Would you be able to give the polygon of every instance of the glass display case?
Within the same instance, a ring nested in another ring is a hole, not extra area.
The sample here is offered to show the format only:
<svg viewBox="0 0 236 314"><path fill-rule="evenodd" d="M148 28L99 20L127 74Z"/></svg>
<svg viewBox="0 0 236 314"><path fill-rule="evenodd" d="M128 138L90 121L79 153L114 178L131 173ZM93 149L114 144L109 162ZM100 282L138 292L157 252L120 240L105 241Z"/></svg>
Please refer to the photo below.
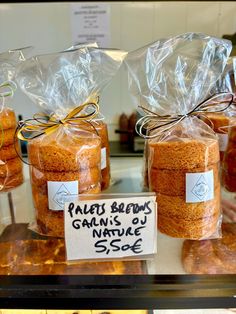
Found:
<svg viewBox="0 0 236 314"><path fill-rule="evenodd" d="M157 254L152 258L140 260L91 261L71 262L67 261L65 244L63 238L41 235L35 231L35 216L28 165L24 164L24 183L13 190L1 193L0 198L0 314L6 314L2 309L11 309L11 314L17 309L24 309L22 313L27 314L26 309L42 310L39 314L50 314L49 310L89 310L88 313L73 311L74 314L113 314L113 310L122 310L126 311L143 309L143 312L134 314L150 314L154 311L182 309L186 313L196 309L236 309L236 228L231 229L236 223L225 224L223 230L231 236L224 243L219 239L201 241L202 246L188 240L172 238L157 231ZM232 33L235 29L235 11L236 7L235 3L181 1L180 7L178 1L124 2L107 1L99 14L105 14L110 29L97 36L107 38L110 47L133 51L159 38L163 38L186 32L205 32L221 38L224 33ZM78 9L73 2L52 1L47 3L13 3L9 1L0 6L0 23L1 27L0 34L2 50L7 50L16 46L32 45L36 47L32 55L61 51L65 51L72 43L72 33L77 35ZM134 142L132 150L129 143L123 147L117 142L118 136L114 131L118 129L117 118L124 110L128 112L134 109L128 90L127 72L122 68L110 86L101 96L100 103L108 122L108 127L113 155L111 159L111 186L103 193L143 193L143 152L144 140ZM16 113L25 119L30 118L38 111L29 99L24 98L22 93L18 92L13 108ZM223 198L235 204L235 194L222 191ZM222 249L219 256L218 248Z"/></svg>
<svg viewBox="0 0 236 314"><path fill-rule="evenodd" d="M191 309L236 308L236 274L228 274L197 275L187 274L182 266L181 255L183 240L171 238L158 232L158 250L155 258L147 261L121 261L115 262L66 264L62 259L64 252L59 252L55 260L55 243L37 235L28 228L28 224L34 217L27 167L26 165L25 170L26 181L22 186L12 191L13 213L5 210L9 205L9 193L1 194L1 221L9 222L14 217L7 227L2 227L1 244L0 308L19 309L40 309L44 308L51 309L95 309L102 308L106 310L113 309ZM142 158L138 157L128 158L113 158L111 163L113 182L108 192L140 192L142 188ZM11 241L11 247L5 245ZM38 241L42 241L40 245L34 243Z"/></svg>

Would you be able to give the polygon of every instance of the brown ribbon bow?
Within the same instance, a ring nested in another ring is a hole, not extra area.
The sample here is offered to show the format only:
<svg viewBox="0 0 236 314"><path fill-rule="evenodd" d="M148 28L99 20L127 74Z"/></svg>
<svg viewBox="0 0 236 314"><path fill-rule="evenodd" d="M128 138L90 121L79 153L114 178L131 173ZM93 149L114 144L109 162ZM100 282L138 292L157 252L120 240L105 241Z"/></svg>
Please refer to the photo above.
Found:
<svg viewBox="0 0 236 314"><path fill-rule="evenodd" d="M166 115L162 116L146 108L139 106L146 114L146 115L140 118L136 123L135 129L138 134L146 139L154 138L159 136L165 132L172 128L186 118L186 117L193 116L203 115L208 112L217 113L222 112L226 110L233 104L234 98L234 94L227 92L221 92L223 93L218 93L208 98L199 104L192 110L186 114L182 115ZM224 97L230 96L230 100L216 101L214 102L215 97L216 98L220 96L226 96Z"/></svg>

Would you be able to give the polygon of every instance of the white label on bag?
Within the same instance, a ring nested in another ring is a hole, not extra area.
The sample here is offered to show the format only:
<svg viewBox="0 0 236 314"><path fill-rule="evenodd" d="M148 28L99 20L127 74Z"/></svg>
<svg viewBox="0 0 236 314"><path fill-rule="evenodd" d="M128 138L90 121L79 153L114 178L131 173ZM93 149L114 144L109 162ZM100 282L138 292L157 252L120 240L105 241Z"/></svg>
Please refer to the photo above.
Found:
<svg viewBox="0 0 236 314"><path fill-rule="evenodd" d="M101 149L101 170L106 168L107 164L106 166L106 147L105 147Z"/></svg>
<svg viewBox="0 0 236 314"><path fill-rule="evenodd" d="M216 133L219 141L219 150L222 152L226 151L226 150L228 143L228 134L226 134Z"/></svg>
<svg viewBox="0 0 236 314"><path fill-rule="evenodd" d="M73 198L65 203L65 236L67 260L106 259L133 257L140 258L156 253L157 249L157 239L156 216L157 207L156 200L156 196L135 197L134 196L125 198L99 199L83 201L79 201L77 197Z"/></svg>
<svg viewBox="0 0 236 314"><path fill-rule="evenodd" d="M214 199L214 179L213 170L211 170L206 172L192 173L186 173L186 203L195 203L207 201Z"/></svg>
<svg viewBox="0 0 236 314"><path fill-rule="evenodd" d="M234 80L236 86L236 59L234 56L233 60L233 64L234 76Z"/></svg>
<svg viewBox="0 0 236 314"><path fill-rule="evenodd" d="M57 211L58 210L64 210L65 199L65 195L66 196L74 194L78 194L78 181L69 181L65 182L59 181L47 181L48 193L48 203L49 209Z"/></svg>

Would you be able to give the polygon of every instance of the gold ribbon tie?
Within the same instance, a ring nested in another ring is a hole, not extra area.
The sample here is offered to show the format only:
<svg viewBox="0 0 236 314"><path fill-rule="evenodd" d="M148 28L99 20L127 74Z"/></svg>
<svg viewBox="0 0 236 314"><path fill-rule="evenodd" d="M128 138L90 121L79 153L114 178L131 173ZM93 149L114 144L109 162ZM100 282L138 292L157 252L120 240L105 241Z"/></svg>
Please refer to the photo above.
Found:
<svg viewBox="0 0 236 314"><path fill-rule="evenodd" d="M28 141L35 138L43 135L44 134L48 135L54 132L62 125L70 124L71 125L76 125L82 121L88 122L94 118L98 114L99 110L99 104L98 106L99 99L98 97L77 107L67 114L65 118L59 120L55 115L51 115L44 113L38 113L33 116L33 119L28 119L24 121L20 121L16 133L19 140ZM83 113L81 112L87 109L92 109L90 113Z"/></svg>

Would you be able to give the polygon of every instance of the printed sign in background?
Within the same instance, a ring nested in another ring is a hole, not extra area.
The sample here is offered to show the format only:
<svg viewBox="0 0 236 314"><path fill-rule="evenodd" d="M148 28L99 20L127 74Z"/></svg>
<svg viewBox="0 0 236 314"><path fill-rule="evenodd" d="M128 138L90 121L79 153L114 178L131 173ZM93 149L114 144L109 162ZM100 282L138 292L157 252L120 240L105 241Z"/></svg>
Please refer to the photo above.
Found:
<svg viewBox="0 0 236 314"><path fill-rule="evenodd" d="M65 236L67 256L67 260L88 259L106 259L130 257L139 257L154 254L156 253L156 236L157 228L155 195L147 197L125 198L81 201L71 201L65 204Z"/></svg>
<svg viewBox="0 0 236 314"><path fill-rule="evenodd" d="M72 40L74 45L81 43L89 43L96 42L99 47L110 47L110 40L111 36L110 25L110 4L102 3L92 3L86 2L84 3L75 3L71 4L71 18Z"/></svg>

